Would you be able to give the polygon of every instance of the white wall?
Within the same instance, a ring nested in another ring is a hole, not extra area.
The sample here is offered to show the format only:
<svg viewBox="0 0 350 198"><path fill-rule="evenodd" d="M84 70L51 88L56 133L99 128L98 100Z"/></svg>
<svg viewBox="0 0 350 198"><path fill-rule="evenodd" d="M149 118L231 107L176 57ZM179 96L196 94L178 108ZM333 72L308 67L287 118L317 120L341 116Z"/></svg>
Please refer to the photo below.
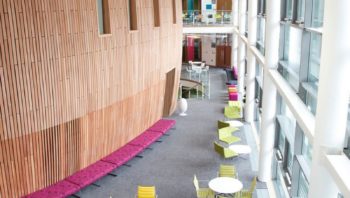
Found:
<svg viewBox="0 0 350 198"><path fill-rule="evenodd" d="M214 19L215 21L214 16L216 12L215 9L216 11L216 4L212 4L212 0L202 0L202 11L203 21L207 21L208 22L212 21L213 23ZM211 4L212 5L212 9L210 10L206 10L206 6L207 4ZM207 16L209 15L207 14L212 14L213 16L213 18L208 20Z"/></svg>
<svg viewBox="0 0 350 198"><path fill-rule="evenodd" d="M202 61L205 61L207 65L211 65L214 66L216 65L216 48L212 48L211 44L216 41L215 36L211 37L207 36L203 36L205 37L202 37Z"/></svg>

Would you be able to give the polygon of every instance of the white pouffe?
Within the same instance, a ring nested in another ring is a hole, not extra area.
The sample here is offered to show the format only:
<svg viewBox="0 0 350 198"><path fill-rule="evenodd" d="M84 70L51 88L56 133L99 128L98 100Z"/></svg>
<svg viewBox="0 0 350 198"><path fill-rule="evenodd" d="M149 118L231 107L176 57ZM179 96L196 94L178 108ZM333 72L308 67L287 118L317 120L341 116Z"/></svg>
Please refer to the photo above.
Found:
<svg viewBox="0 0 350 198"><path fill-rule="evenodd" d="M184 113L186 112L188 107L187 100L183 98L179 99L178 103L178 107L180 114L178 115L182 116L186 116L188 114Z"/></svg>

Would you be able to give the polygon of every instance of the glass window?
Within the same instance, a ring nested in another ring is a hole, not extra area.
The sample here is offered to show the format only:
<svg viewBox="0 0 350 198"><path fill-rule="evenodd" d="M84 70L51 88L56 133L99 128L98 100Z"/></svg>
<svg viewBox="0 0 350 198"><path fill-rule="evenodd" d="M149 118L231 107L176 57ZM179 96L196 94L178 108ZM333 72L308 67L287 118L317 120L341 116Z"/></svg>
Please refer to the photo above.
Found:
<svg viewBox="0 0 350 198"><path fill-rule="evenodd" d="M302 23L304 22L305 8L305 0L298 0L297 5L297 23Z"/></svg>
<svg viewBox="0 0 350 198"><path fill-rule="evenodd" d="M344 147L345 149L344 148L344 153L346 154L349 159L350 159L350 105L349 103L348 113L347 126L345 140Z"/></svg>
<svg viewBox="0 0 350 198"><path fill-rule="evenodd" d="M319 34L315 33L311 33L310 52L309 59L308 78L308 82L302 83L303 86L306 91L305 101L304 101L310 111L315 115L317 107L317 98L318 86L319 76L320 64L321 46L321 42L322 36Z"/></svg>
<svg viewBox="0 0 350 198"><path fill-rule="evenodd" d="M319 34L315 33L311 33L310 55L309 64L308 81L311 82L317 82L319 78L320 63L321 49L322 36Z"/></svg>
<svg viewBox="0 0 350 198"><path fill-rule="evenodd" d="M286 0L286 15L285 20L290 21L288 20L292 20L293 14L293 0Z"/></svg>
<svg viewBox="0 0 350 198"><path fill-rule="evenodd" d="M285 152L284 148L285 150L285 136L282 131L281 133L280 131L279 136L278 145L278 149L280 150L282 155L284 155L284 150Z"/></svg>
<svg viewBox="0 0 350 198"><path fill-rule="evenodd" d="M301 171L300 170L300 175L298 185L298 194L297 192L298 198L308 198L309 185L303 172Z"/></svg>
<svg viewBox="0 0 350 198"><path fill-rule="evenodd" d="M302 155L309 166L310 167L311 167L312 155L312 146L309 142L308 138L305 135L303 139L302 151Z"/></svg>
<svg viewBox="0 0 350 198"><path fill-rule="evenodd" d="M172 16L173 24L176 24L177 22L176 17L177 19L176 10L176 0L172 0Z"/></svg>
<svg viewBox="0 0 350 198"><path fill-rule="evenodd" d="M315 115L316 114L317 106L317 101L316 97L309 92L307 92L306 95L306 102L305 102L307 106L307 107L310 111L312 113Z"/></svg>
<svg viewBox="0 0 350 198"><path fill-rule="evenodd" d="M281 68L280 67L279 71L282 75L288 82L295 91L298 91L299 87L299 74L300 68L301 50L302 32L303 34L302 29L297 28L295 27L291 27L291 26L287 24L285 25L284 26L284 36L283 49L282 60L280 64Z"/></svg>
<svg viewBox="0 0 350 198"><path fill-rule="evenodd" d="M264 15L266 12L266 0L259 0L258 3L258 15Z"/></svg>
<svg viewBox="0 0 350 198"><path fill-rule="evenodd" d="M277 170L277 175L276 180L277 190L276 188L277 192L276 190L277 197L286 197L286 193L284 187L282 186L286 186L284 184L282 173L280 169L278 167Z"/></svg>
<svg viewBox="0 0 350 198"><path fill-rule="evenodd" d="M324 0L313 0L313 4L312 17L312 26L315 27L322 27L323 25L324 6Z"/></svg>
<svg viewBox="0 0 350 198"><path fill-rule="evenodd" d="M288 146L287 156L286 163L286 168L290 175L291 173L292 175L293 160L293 152L290 146L288 141L286 142Z"/></svg>
<svg viewBox="0 0 350 198"><path fill-rule="evenodd" d="M258 24L257 33L257 47L262 54L265 54L265 48L264 50L265 40L265 18L260 16L258 16L257 20Z"/></svg>
<svg viewBox="0 0 350 198"><path fill-rule="evenodd" d="M246 17L245 24L245 36L248 37L248 13L246 13L245 16Z"/></svg>
<svg viewBox="0 0 350 198"><path fill-rule="evenodd" d="M297 73L299 73L299 72L301 53L302 29L292 27L288 25L285 25L285 30L284 47L284 51L283 55L284 59L288 64L289 67Z"/></svg>
<svg viewBox="0 0 350 198"><path fill-rule="evenodd" d="M98 26L99 34L109 34L111 33L109 13L109 9L108 0L97 0L97 6L98 22Z"/></svg>
<svg viewBox="0 0 350 198"><path fill-rule="evenodd" d="M154 17L154 26L156 27L160 27L160 19L159 4L159 0L153 0L153 9L154 13L153 11Z"/></svg>
<svg viewBox="0 0 350 198"><path fill-rule="evenodd" d="M136 0L128 0L128 6L129 22L129 26L130 30L136 30L138 29L137 25L138 23L137 21Z"/></svg>

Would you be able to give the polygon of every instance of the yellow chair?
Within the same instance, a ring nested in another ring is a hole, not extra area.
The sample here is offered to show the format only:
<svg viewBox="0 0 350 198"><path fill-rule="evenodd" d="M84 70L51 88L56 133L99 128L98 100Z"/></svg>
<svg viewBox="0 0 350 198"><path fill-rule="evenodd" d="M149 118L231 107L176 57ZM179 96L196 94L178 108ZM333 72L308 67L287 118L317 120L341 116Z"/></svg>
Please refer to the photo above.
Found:
<svg viewBox="0 0 350 198"><path fill-rule="evenodd" d="M237 178L237 174L235 166L231 165L222 165L221 163L219 170L219 177L226 177Z"/></svg>
<svg viewBox="0 0 350 198"><path fill-rule="evenodd" d="M249 190L245 189L240 192L239 195L240 193L240 198L251 198L253 197L253 193L256 187L257 179L255 176L253 179L250 187Z"/></svg>
<svg viewBox="0 0 350 198"><path fill-rule="evenodd" d="M138 186L138 189L137 198L157 198L155 186Z"/></svg>
<svg viewBox="0 0 350 198"><path fill-rule="evenodd" d="M241 108L241 106L242 106L240 101L228 101L228 106L234 107Z"/></svg>
<svg viewBox="0 0 350 198"><path fill-rule="evenodd" d="M217 130L223 133L232 134L234 132L238 131L239 129L239 128L228 126L227 127L223 127Z"/></svg>
<svg viewBox="0 0 350 198"><path fill-rule="evenodd" d="M232 129L233 129L235 128L227 127L225 128L223 128L218 130L218 134L219 140L228 144L233 144L231 143L239 142L241 139L238 137L232 135Z"/></svg>
<svg viewBox="0 0 350 198"><path fill-rule="evenodd" d="M230 124L220 120L218 120L217 125L218 129L225 128L225 127L229 127L230 125Z"/></svg>
<svg viewBox="0 0 350 198"><path fill-rule="evenodd" d="M218 153L224 158L226 159L231 158L238 156L238 154L232 150L228 148L226 148L220 145L219 143L215 142L214 143L214 150Z"/></svg>
<svg viewBox="0 0 350 198"><path fill-rule="evenodd" d="M236 106L226 106L224 110L224 113L225 117L229 118L230 119L235 119L243 117L241 115L241 108L240 108Z"/></svg>
<svg viewBox="0 0 350 198"><path fill-rule="evenodd" d="M200 188L199 185L199 181L196 176L195 174L194 177L193 181L196 191L197 198L214 198L214 192L208 188Z"/></svg>

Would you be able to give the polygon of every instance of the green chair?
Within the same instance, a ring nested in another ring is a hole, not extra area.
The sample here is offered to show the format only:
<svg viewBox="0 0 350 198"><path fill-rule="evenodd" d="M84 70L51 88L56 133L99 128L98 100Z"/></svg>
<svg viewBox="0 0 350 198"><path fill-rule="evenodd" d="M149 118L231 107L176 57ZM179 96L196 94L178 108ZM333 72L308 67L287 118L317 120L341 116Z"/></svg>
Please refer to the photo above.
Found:
<svg viewBox="0 0 350 198"><path fill-rule="evenodd" d="M228 144L233 144L231 143L239 142L241 139L238 137L232 135L231 127L228 127L220 129L218 131L219 140ZM224 130L225 129L227 130Z"/></svg>
<svg viewBox="0 0 350 198"><path fill-rule="evenodd" d="M229 118L230 119L234 119L241 118L241 109L239 107L231 106L226 106L224 110L224 113L225 117Z"/></svg>
<svg viewBox="0 0 350 198"><path fill-rule="evenodd" d="M218 129L225 128L225 127L229 127L230 125L230 124L220 120L218 120L217 125Z"/></svg>
<svg viewBox="0 0 350 198"><path fill-rule="evenodd" d="M239 195L240 193L240 198L251 198L253 197L253 193L256 187L257 180L256 177L254 177L251 183L251 185L249 189L250 190L245 189L240 192Z"/></svg>
<svg viewBox="0 0 350 198"><path fill-rule="evenodd" d="M222 156L223 158L227 159L237 157L238 155L237 153L228 148L226 148L222 146L217 142L215 140L214 145L214 150Z"/></svg>
<svg viewBox="0 0 350 198"><path fill-rule="evenodd" d="M231 165L225 165L221 164L219 169L219 173L218 176L221 177L226 177L237 178L237 174L235 166Z"/></svg>
<svg viewBox="0 0 350 198"><path fill-rule="evenodd" d="M196 191L197 198L214 198L214 192L208 188L200 188L199 185L199 181L196 176L195 174L194 177L193 181Z"/></svg>

